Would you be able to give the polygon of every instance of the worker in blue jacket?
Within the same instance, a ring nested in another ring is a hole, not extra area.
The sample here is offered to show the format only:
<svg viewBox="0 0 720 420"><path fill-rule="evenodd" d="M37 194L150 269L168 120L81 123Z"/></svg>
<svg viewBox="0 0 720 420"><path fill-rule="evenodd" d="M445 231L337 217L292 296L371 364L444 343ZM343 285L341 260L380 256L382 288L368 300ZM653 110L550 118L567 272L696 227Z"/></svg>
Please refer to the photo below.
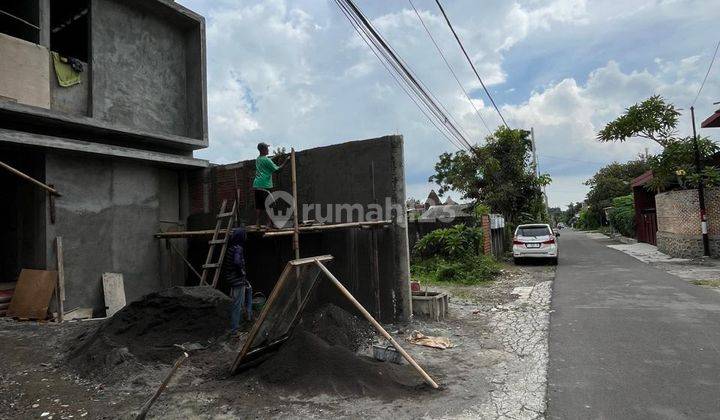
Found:
<svg viewBox="0 0 720 420"><path fill-rule="evenodd" d="M244 312L246 321L252 321L252 287L247 279L244 256L244 248L246 237L246 232L242 227L238 227L233 232L230 238L226 255L223 262L223 270L227 283L230 287L230 296L233 301L231 311L231 333L236 336L239 332L240 322Z"/></svg>

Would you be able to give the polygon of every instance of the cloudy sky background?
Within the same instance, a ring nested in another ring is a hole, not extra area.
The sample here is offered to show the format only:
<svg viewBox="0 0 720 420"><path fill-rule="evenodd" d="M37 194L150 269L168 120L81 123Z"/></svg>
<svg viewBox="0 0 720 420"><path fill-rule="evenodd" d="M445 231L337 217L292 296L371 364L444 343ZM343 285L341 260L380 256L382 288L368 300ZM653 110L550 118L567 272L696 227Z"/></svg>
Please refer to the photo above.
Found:
<svg viewBox="0 0 720 420"><path fill-rule="evenodd" d="M563 206L583 199L587 190L582 183L606 163L631 159L648 149L658 151L653 144L640 139L622 144L603 144L594 139L597 131L629 106L657 93L684 109L680 133L690 135L689 107L708 68L718 37L715 30L720 19L717 0L444 0L443 4L480 73L511 127L535 128L541 171L550 173L554 182L547 188L551 206ZM255 157L257 141L299 149L399 133L405 138L407 196L424 199L432 186L426 182L439 153L454 150L402 92L350 26L333 1L323 0L180 0L182 4L206 17L210 148L195 155L221 164ZM444 65L407 0L383 1L355 0L375 26L446 107L474 141L481 144L488 133ZM432 0L412 0L491 129L501 124ZM696 104L697 124L711 114L720 98L720 62L716 64ZM720 129L701 131L717 140Z"/></svg>

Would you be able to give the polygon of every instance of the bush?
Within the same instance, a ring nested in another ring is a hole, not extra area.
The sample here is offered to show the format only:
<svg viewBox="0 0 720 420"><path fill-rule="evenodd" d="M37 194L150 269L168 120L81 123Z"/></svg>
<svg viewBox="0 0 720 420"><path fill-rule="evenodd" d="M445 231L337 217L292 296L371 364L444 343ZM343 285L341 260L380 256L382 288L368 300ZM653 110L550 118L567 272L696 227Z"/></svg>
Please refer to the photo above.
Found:
<svg viewBox="0 0 720 420"><path fill-rule="evenodd" d="M609 213L609 221L612 227L626 237L635 237L635 214L633 194L625 196L617 197L612 200L612 209Z"/></svg>
<svg viewBox="0 0 720 420"><path fill-rule="evenodd" d="M470 227L460 224L444 229L438 229L429 233L418 241L415 245L413 251L414 256L424 259L436 256L451 260L458 260L468 255L479 255L482 251L482 239L483 241L482 229L478 227Z"/></svg>
<svg viewBox="0 0 720 420"><path fill-rule="evenodd" d="M496 275L500 273L500 264L490 257L482 255L468 255L464 257L456 260L450 260L440 257L429 258L415 263L411 266L411 271L413 275L430 282L451 282L469 285L476 284L492 280Z"/></svg>

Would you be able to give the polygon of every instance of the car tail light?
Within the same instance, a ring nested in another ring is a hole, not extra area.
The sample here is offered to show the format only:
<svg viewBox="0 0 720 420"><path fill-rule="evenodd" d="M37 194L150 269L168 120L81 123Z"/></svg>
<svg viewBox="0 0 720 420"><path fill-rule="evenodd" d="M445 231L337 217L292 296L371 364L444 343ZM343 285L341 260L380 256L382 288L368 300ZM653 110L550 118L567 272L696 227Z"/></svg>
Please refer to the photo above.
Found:
<svg viewBox="0 0 720 420"><path fill-rule="evenodd" d="M546 244L555 244L556 242L555 237L551 237L551 238L541 243Z"/></svg>
<svg viewBox="0 0 720 420"><path fill-rule="evenodd" d="M513 245L521 245L525 243L521 241L514 237L513 240Z"/></svg>

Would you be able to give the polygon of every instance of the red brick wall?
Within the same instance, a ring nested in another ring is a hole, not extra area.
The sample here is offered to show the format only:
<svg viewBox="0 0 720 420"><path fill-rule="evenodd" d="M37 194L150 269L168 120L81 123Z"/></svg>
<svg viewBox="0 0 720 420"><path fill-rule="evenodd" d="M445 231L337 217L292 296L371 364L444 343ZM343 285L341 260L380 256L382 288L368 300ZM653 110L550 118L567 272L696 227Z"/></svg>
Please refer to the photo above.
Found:
<svg viewBox="0 0 720 420"><path fill-rule="evenodd" d="M491 255L492 253L491 232L490 219L488 214L483 214L481 219L482 223L483 239L483 254L487 255Z"/></svg>
<svg viewBox="0 0 720 420"><path fill-rule="evenodd" d="M190 214L214 213L219 211L222 202L225 198L230 206L239 193L239 209L254 207L254 197L252 191L252 182L255 174L254 161L246 161L234 164L213 166L211 168L194 172L189 177Z"/></svg>

